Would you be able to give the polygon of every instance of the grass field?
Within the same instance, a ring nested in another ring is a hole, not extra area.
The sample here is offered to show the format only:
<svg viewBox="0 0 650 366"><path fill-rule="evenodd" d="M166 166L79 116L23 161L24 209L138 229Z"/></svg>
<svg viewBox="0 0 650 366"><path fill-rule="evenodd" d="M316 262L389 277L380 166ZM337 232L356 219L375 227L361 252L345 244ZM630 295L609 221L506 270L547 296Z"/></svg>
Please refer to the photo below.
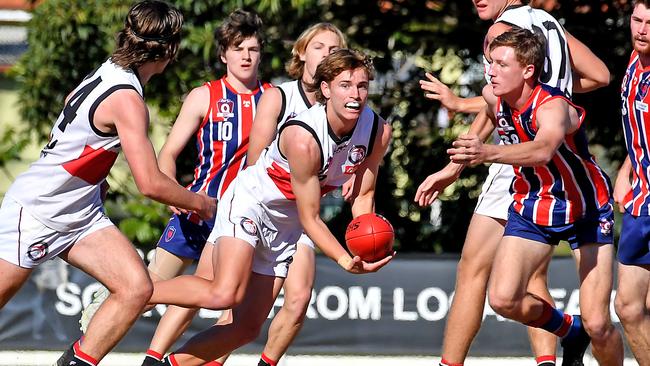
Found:
<svg viewBox="0 0 650 366"><path fill-rule="evenodd" d="M411 366L435 366L438 360L439 356L405 357L398 357L348 356L286 355L280 362L279 366L398 366L406 365ZM0 351L0 365L25 366L37 366L52 365L61 354L57 352L18 351ZM479 358L468 358L464 364L468 366L534 366L533 358L515 358L481 357ZM142 354L113 353L109 355L101 364L101 366L138 366L142 361ZM233 355L226 364L230 366L256 366L260 355L245 355ZM585 356L585 366L597 366L598 364L593 358ZM626 359L624 365L629 366L638 365L633 359Z"/></svg>

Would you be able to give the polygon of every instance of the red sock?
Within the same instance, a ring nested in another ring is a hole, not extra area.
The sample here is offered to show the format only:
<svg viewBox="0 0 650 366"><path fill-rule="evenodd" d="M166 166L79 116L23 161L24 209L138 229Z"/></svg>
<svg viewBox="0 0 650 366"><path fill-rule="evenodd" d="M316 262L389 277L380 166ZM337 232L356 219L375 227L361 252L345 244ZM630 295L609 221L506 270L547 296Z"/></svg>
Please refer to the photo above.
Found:
<svg viewBox="0 0 650 366"><path fill-rule="evenodd" d="M86 354L80 349L81 339L74 343L73 348L74 353L76 357L89 364L93 365L97 365L98 361L91 356Z"/></svg>
<svg viewBox="0 0 650 366"><path fill-rule="evenodd" d="M535 358L536 363L537 365L541 364L545 362L552 362L554 365L556 361L556 356L554 355L543 355L545 356L540 356Z"/></svg>
<svg viewBox="0 0 650 366"><path fill-rule="evenodd" d="M212 361L204 364L204 366L223 366L223 364L215 360L216 361Z"/></svg>
<svg viewBox="0 0 650 366"><path fill-rule="evenodd" d="M262 352L261 359L265 362L270 366L277 366L278 361L275 361L271 359L263 353Z"/></svg>
<svg viewBox="0 0 650 366"><path fill-rule="evenodd" d="M442 358L439 364L441 366L463 366L463 363L452 363L448 361L443 358Z"/></svg>
<svg viewBox="0 0 650 366"><path fill-rule="evenodd" d="M161 361L163 357L163 355L151 349L148 349L146 352L146 356L148 356L155 359L159 361Z"/></svg>

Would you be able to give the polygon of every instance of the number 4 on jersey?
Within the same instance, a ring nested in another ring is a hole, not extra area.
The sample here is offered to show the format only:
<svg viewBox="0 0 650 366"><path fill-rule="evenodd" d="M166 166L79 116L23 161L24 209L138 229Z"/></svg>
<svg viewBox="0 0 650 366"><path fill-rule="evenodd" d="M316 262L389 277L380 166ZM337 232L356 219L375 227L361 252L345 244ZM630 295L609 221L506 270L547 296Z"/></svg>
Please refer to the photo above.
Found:
<svg viewBox="0 0 650 366"><path fill-rule="evenodd" d="M77 111L83 102L94 88L103 80L99 77L94 80L90 82L77 91L70 99L63 109L63 118L58 127L60 131L64 132L66 128L74 119L77 115Z"/></svg>

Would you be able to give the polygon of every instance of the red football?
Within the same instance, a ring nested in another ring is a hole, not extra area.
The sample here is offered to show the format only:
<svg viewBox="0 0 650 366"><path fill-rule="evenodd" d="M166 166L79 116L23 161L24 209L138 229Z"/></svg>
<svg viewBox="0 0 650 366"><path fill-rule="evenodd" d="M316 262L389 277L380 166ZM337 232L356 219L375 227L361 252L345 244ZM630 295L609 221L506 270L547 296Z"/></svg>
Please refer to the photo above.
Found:
<svg viewBox="0 0 650 366"><path fill-rule="evenodd" d="M394 232L392 225L383 216L373 213L359 215L351 221L346 230L345 238L347 246L352 254L361 257L361 259L367 262L374 262L382 259L392 254L393 250Z"/></svg>

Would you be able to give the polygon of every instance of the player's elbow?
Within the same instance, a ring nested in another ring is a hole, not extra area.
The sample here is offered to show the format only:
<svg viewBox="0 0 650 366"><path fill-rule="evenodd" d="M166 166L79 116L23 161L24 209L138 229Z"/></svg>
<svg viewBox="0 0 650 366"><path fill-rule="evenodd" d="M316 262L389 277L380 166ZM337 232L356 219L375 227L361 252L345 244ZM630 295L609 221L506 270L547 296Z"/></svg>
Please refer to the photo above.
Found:
<svg viewBox="0 0 650 366"><path fill-rule="evenodd" d="M136 185L140 193L146 197L153 200L157 200L160 198L162 191L158 186L158 180L154 179L151 177L145 177L139 178L135 178Z"/></svg>
<svg viewBox="0 0 650 366"><path fill-rule="evenodd" d="M610 72L609 71L607 67L603 65L603 70L596 74L594 78L594 83L596 84L596 88L599 88L604 87L609 85L611 78Z"/></svg>

